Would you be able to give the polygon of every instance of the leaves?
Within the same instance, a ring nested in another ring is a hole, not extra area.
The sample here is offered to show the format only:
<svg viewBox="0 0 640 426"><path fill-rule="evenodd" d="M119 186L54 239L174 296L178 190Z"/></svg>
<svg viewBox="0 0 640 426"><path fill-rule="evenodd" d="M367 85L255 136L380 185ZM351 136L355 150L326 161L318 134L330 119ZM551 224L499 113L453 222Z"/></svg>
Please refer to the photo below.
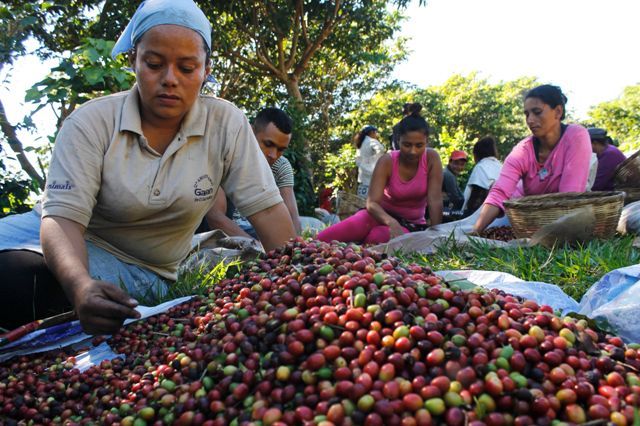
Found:
<svg viewBox="0 0 640 426"><path fill-rule="evenodd" d="M127 89L132 85L134 79L133 75L122 70L126 63L124 58L111 59L110 54L113 43L105 40L90 38L86 38L82 43L68 58L64 58L58 66L52 69L50 74L27 91L25 100L37 105L36 111L47 105L58 105L61 111L59 123L75 109L75 107L93 98Z"/></svg>
<svg viewBox="0 0 640 426"><path fill-rule="evenodd" d="M591 109L589 113L595 126L605 128L613 139L618 140L622 151L635 151L640 149L640 83L639 85L631 86L625 88L622 95L618 98L608 102L604 102Z"/></svg>

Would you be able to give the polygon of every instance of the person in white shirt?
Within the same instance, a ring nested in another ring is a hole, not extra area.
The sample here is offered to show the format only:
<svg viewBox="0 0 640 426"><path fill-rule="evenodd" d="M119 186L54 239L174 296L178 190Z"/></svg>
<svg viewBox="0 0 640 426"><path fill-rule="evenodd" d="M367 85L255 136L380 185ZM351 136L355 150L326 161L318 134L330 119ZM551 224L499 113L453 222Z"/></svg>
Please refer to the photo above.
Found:
<svg viewBox="0 0 640 426"><path fill-rule="evenodd" d="M498 159L498 154L495 139L489 136L483 138L476 142L473 148L473 153L475 164L467 183L464 193L464 203L462 209L465 215L469 215L479 208L484 201L491 187L499 176L502 168L502 164Z"/></svg>
<svg viewBox="0 0 640 426"><path fill-rule="evenodd" d="M378 129L372 125L367 125L357 134L354 141L357 150L355 162L358 167L358 183L357 194L365 199L368 193L370 181L376 164L378 160L385 152L385 148L379 141Z"/></svg>

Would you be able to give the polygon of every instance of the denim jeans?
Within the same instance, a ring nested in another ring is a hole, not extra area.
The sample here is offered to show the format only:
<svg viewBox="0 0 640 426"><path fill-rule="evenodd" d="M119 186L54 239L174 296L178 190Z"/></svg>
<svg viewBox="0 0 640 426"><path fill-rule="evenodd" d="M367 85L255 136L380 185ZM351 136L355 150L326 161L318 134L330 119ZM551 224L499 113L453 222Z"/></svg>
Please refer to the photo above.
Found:
<svg viewBox="0 0 640 426"><path fill-rule="evenodd" d="M92 278L110 282L125 287L132 297L161 296L166 293L168 284L164 279L153 272L143 267L123 262L114 255L86 240L86 245L89 264L89 273ZM0 219L0 251L13 250L27 250L42 254L42 248L40 244L40 214L35 209L30 212L17 215L13 215Z"/></svg>

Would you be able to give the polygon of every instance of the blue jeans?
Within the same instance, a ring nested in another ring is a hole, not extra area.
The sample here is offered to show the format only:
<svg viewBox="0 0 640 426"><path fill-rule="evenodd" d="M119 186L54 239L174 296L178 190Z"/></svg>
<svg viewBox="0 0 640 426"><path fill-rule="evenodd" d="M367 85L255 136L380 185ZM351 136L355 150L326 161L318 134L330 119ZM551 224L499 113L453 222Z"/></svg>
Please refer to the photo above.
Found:
<svg viewBox="0 0 640 426"><path fill-rule="evenodd" d="M92 278L109 282L124 287L132 297L162 296L167 292L168 284L164 279L153 272L141 266L125 263L112 254L90 242L86 241L86 245L89 264L89 273ZM39 235L40 231L40 214L34 210L30 212L17 215L13 215L0 219L0 251L13 250L27 250L42 254Z"/></svg>

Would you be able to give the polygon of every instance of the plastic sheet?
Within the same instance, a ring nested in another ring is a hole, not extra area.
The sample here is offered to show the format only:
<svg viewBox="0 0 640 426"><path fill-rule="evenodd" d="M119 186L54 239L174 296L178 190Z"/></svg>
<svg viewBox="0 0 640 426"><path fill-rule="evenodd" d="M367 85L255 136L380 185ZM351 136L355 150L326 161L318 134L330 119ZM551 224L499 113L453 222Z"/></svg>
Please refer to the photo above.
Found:
<svg viewBox="0 0 640 426"><path fill-rule="evenodd" d="M255 259L258 255L264 251L259 241L249 238L237 236L228 237L222 230L216 230L194 235L192 239L192 251L180 265L178 271L178 277L191 273L207 274L221 262L230 263L238 259L245 261Z"/></svg>
<svg viewBox="0 0 640 426"><path fill-rule="evenodd" d="M78 320L36 331L26 335L20 339L7 345L0 350L0 363L19 355L23 355L43 352L51 350L58 349L90 340L93 337L84 333ZM172 300L153 307L139 306L135 309L141 314L141 319L129 319L124 322L125 325L142 320L154 315L165 312L174 306L184 303L190 300L194 296L188 296Z"/></svg>
<svg viewBox="0 0 640 426"><path fill-rule="evenodd" d="M624 207L621 213L617 228L617 231L623 234L633 233L634 234L640 235L640 200L635 202L631 203Z"/></svg>
<svg viewBox="0 0 640 426"><path fill-rule="evenodd" d="M391 254L399 252L402 253L418 253L429 254L433 253L441 246L447 244L453 239L457 244L462 245L467 244L472 240L484 243L494 247L503 248L513 248L529 244L527 239L514 240L507 242L466 235L472 231L472 229L480 213L479 210L470 216L461 220L433 226L424 231L409 233L395 238L387 243L376 245L372 249ZM510 226L508 218L504 216L493 221L487 228L502 226Z"/></svg>
<svg viewBox="0 0 640 426"><path fill-rule="evenodd" d="M435 272L449 282L458 279L464 279L478 286L489 289L498 289L510 294L535 301L539 304L549 305L555 310L559 311L564 315L570 312L577 312L579 309L579 304L572 298L563 292L563 291L558 285L541 282L525 281L507 273L492 271L470 270L446 271Z"/></svg>
<svg viewBox="0 0 640 426"><path fill-rule="evenodd" d="M640 264L618 269L608 273L597 282L586 292L581 301L578 313L593 319L598 326L619 336L627 342L640 342Z"/></svg>

